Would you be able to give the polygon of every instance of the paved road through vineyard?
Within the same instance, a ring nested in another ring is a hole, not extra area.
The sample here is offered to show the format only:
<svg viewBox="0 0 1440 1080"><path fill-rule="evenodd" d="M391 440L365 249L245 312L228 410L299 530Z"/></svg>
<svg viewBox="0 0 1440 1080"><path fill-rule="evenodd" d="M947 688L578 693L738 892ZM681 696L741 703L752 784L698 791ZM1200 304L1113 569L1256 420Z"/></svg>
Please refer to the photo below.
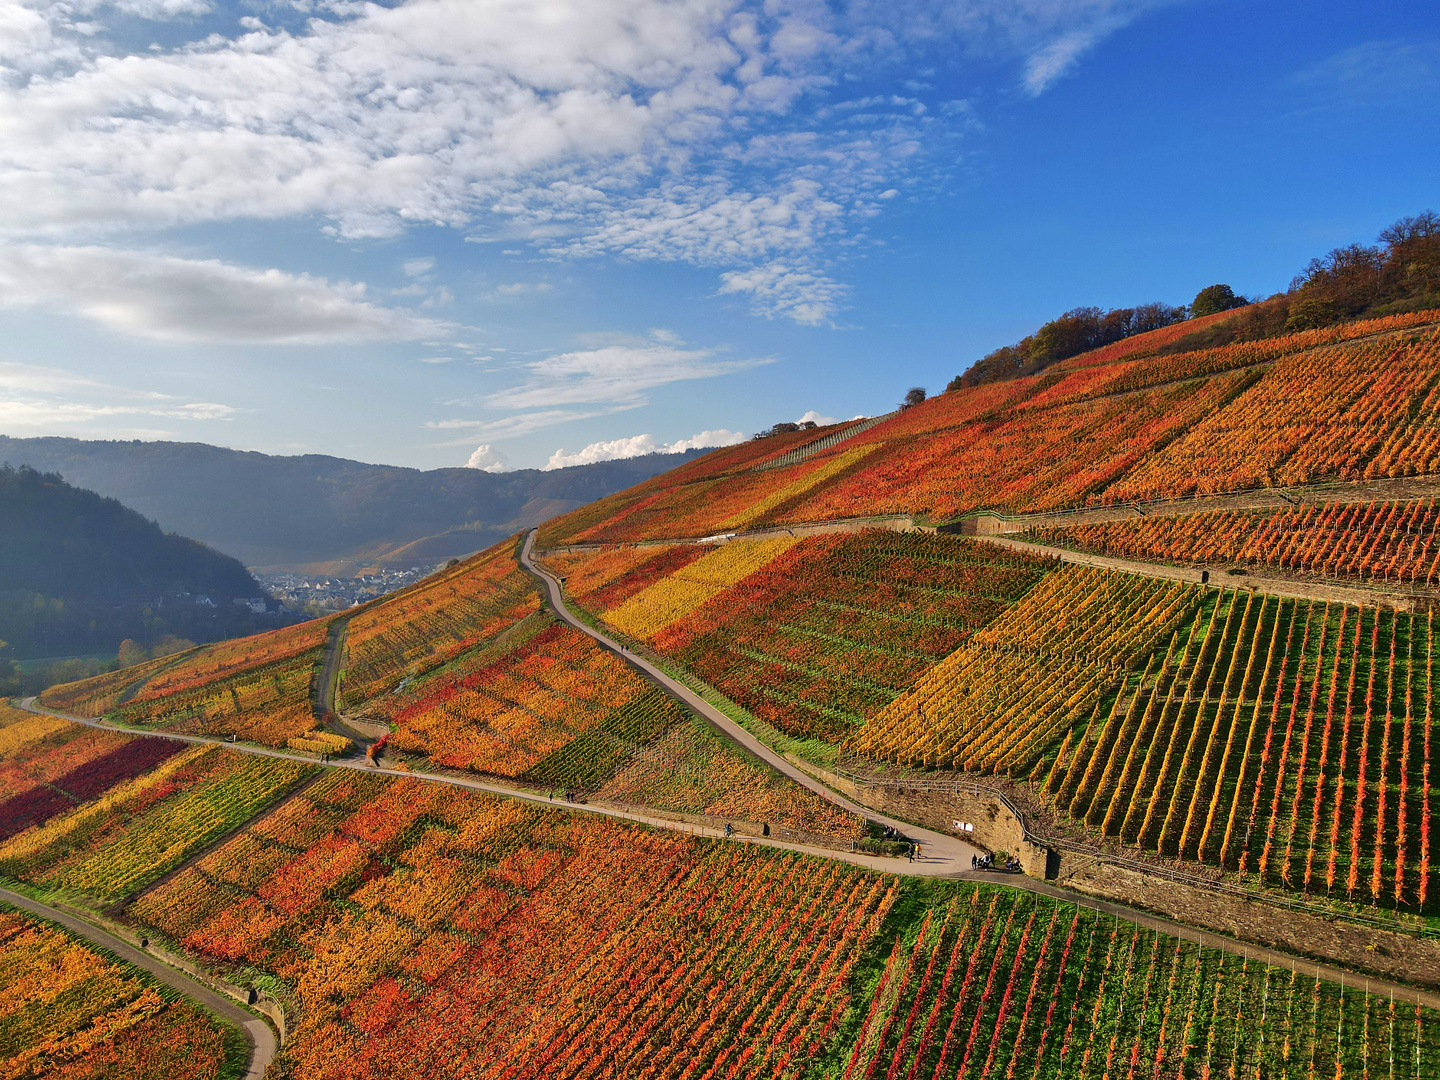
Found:
<svg viewBox="0 0 1440 1080"><path fill-rule="evenodd" d="M189 976L104 930L80 918L15 892L0 887L0 901L60 925L80 937L102 948L122 960L144 970L174 990L206 1009L242 1029L251 1047L248 1069L244 1080L262 1080L278 1049L275 1034L267 1024L237 1004Z"/></svg>
<svg viewBox="0 0 1440 1080"><path fill-rule="evenodd" d="M566 606L561 586L556 578L533 562L532 553L536 531L527 533L520 557L522 566L540 579L546 589L548 601L558 617L612 651L752 755L794 781L844 809L890 827L921 845L923 865L942 874L971 870L971 858L982 853L979 849L959 838L887 818L842 797L772 750L721 711L646 659L633 653L578 618Z"/></svg>

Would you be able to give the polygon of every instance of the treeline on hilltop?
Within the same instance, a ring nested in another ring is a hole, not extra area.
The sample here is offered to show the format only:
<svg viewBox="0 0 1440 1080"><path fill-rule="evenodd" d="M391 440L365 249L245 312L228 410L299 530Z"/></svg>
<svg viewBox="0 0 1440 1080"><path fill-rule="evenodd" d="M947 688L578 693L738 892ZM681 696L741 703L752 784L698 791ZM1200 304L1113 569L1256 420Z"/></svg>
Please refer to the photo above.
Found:
<svg viewBox="0 0 1440 1080"><path fill-rule="evenodd" d="M1188 306L1172 306L1159 302L1106 311L1095 307L1077 307L1048 322L1019 342L996 349L949 382L947 391L1031 375L1059 361L1150 331L1235 308L1243 309L1234 316L1186 334L1155 351L1181 352L1329 326L1342 322L1440 307L1440 216L1429 210L1400 220L1382 231L1375 246L1352 244L1311 260L1286 291L1262 300L1247 300L1222 283L1202 289Z"/></svg>
<svg viewBox="0 0 1440 1080"><path fill-rule="evenodd" d="M202 642L273 628L280 617L233 604L234 598L263 598L263 590L241 562L185 537L163 532L158 525L116 501L70 485L59 474L0 464L0 640L0 694L30 689L29 683L46 680L29 666L30 679L11 667L10 659L114 655L128 638L128 660Z"/></svg>
<svg viewBox="0 0 1440 1080"><path fill-rule="evenodd" d="M1188 309L1156 302L1133 308L1119 308L1106 311L1096 307L1077 307L1042 325L1039 329L1016 344L997 348L949 383L946 389L951 390L1007 380L1033 374L1058 361L1146 332L1174 324L1189 318Z"/></svg>

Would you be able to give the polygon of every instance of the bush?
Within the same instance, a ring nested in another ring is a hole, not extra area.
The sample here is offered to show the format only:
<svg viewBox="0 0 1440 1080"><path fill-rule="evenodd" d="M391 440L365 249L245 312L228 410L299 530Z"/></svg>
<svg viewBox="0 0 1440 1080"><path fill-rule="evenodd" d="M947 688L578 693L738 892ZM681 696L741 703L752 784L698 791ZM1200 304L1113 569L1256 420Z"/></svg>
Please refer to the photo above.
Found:
<svg viewBox="0 0 1440 1080"><path fill-rule="evenodd" d="M1342 305L1335 300L1319 295L1302 295L1289 304L1289 313L1284 325L1285 332L1293 332L1321 328L1342 320L1346 314Z"/></svg>
<svg viewBox="0 0 1440 1080"><path fill-rule="evenodd" d="M1243 297L1236 294L1228 284L1215 284L1202 289L1193 300L1189 309L1190 318L1194 319L1245 306L1250 302Z"/></svg>
<svg viewBox="0 0 1440 1080"><path fill-rule="evenodd" d="M886 840L880 840L867 838L856 841L856 849L861 852L871 854L885 856L903 856L907 854L911 846L910 841Z"/></svg>

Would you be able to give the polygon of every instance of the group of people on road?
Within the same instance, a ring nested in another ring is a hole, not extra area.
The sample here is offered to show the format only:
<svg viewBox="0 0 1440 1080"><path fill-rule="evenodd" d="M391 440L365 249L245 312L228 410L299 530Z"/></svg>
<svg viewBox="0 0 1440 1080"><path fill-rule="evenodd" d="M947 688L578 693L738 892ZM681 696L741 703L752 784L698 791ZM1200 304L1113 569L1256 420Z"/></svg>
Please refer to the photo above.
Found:
<svg viewBox="0 0 1440 1080"><path fill-rule="evenodd" d="M972 870L986 870L995 869L996 865L992 854L987 853L982 855L972 855ZM1015 872L1021 869L1020 859L1014 856L1009 856L999 868L1009 872Z"/></svg>

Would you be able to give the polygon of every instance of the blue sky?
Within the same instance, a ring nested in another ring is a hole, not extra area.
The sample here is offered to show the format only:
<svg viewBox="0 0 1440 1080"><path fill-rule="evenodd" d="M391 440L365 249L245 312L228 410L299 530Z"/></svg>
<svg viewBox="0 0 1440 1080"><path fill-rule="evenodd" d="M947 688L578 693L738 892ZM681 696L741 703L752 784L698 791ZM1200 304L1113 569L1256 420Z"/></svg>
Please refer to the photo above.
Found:
<svg viewBox="0 0 1440 1080"><path fill-rule="evenodd" d="M0 0L0 434L196 440L277 453L315 452L414 466L536 467L737 438L780 420L884 412L913 384L936 390L976 358L1071 306L1185 301L1216 280L1252 295L1279 291L1313 254L1374 235L1397 217L1440 206L1440 9L1419 3L1381 5L1119 0L858 0L846 5L797 0L419 0L385 6L320 0Z"/></svg>

